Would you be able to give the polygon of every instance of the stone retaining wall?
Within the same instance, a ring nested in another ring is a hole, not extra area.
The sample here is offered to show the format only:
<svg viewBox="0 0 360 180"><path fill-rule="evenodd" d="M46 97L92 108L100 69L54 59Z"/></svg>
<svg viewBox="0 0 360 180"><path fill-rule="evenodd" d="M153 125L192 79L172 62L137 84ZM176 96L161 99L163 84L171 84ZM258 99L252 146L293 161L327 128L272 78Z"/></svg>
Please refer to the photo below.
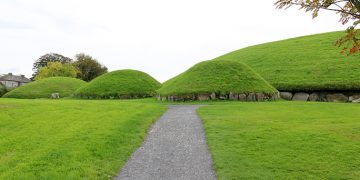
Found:
<svg viewBox="0 0 360 180"><path fill-rule="evenodd" d="M283 99L291 101L291 100L296 101L310 101L331 102L345 102L360 103L360 92L280 92L280 97Z"/></svg>
<svg viewBox="0 0 360 180"><path fill-rule="evenodd" d="M198 100L198 101L219 100L223 100L244 101L272 101L280 98L280 94L278 93L271 94L261 93L239 93L241 94L229 92L231 93L225 94L216 93L200 94L184 95L178 96L180 95L173 95L165 96L157 95L157 99L159 100L166 101L194 101Z"/></svg>

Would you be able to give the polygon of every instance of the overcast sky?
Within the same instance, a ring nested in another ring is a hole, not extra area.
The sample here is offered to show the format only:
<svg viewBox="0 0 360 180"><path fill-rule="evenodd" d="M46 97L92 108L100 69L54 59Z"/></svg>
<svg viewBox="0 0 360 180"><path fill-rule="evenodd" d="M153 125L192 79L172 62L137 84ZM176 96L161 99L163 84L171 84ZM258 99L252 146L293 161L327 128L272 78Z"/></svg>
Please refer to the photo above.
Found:
<svg viewBox="0 0 360 180"><path fill-rule="evenodd" d="M92 55L111 70L126 69L137 69L148 73L162 82L182 72L198 62L211 59L237 49L256 44L309 34L341 30L347 28L338 22L339 16L331 12L321 12L319 18L313 20L310 13L306 14L296 8L285 10L276 10L273 5L276 0L259 0L255 1L229 0L96 0L0 0L0 73L6 73L11 72L28 76L32 75L32 63L41 55L52 52L61 54L73 58L75 54L82 52Z"/></svg>

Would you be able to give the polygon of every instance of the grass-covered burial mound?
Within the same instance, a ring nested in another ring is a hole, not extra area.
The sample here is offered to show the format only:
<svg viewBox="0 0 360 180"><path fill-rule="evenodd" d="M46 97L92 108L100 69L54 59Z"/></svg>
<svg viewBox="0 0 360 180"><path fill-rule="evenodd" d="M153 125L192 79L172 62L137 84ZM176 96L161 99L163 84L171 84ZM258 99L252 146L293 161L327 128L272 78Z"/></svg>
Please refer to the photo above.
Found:
<svg viewBox="0 0 360 180"><path fill-rule="evenodd" d="M81 98L98 99L120 99L141 98L153 96L155 95L156 91L161 85L158 81L149 75L143 72L135 70L120 70L107 73L96 78L86 85L80 88L76 92L76 96Z"/></svg>
<svg viewBox="0 0 360 180"><path fill-rule="evenodd" d="M345 90L349 91L356 90L360 90L360 54L349 56L340 53L341 48L334 46L334 42L346 33L342 32L332 32L295 38L253 46L241 49L219 57L218 59L234 60L245 63L266 79L272 85L280 91L330 91Z"/></svg>
<svg viewBox="0 0 360 180"><path fill-rule="evenodd" d="M158 91L158 98L164 100L176 101L191 100L206 100L225 99L247 101L259 101L275 99L278 97L278 91L268 83L259 75L246 65L236 61L222 60L213 60L211 61L205 61L197 64L181 74L165 82L162 87Z"/></svg>
<svg viewBox="0 0 360 180"><path fill-rule="evenodd" d="M49 77L51 78L47 78L32 82L29 83L19 87L9 92L4 95L5 98L17 98L24 99L47 98L51 98L52 93L59 93L60 98L72 96L77 89L83 85L87 83L83 81L78 79L66 77Z"/></svg>

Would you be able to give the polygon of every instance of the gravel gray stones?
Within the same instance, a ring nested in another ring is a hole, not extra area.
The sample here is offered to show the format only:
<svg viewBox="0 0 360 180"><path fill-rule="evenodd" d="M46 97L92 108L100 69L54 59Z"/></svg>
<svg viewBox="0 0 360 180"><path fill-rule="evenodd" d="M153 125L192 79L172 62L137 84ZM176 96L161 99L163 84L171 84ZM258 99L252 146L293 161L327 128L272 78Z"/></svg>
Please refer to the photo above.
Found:
<svg viewBox="0 0 360 180"><path fill-rule="evenodd" d="M213 180L217 178L212 167L212 159L207 146L202 123L197 115L196 110L199 106L195 105L187 105L185 106L170 106L168 111L153 125L144 143L132 156L126 164L116 179L127 180L198 180Z"/></svg>

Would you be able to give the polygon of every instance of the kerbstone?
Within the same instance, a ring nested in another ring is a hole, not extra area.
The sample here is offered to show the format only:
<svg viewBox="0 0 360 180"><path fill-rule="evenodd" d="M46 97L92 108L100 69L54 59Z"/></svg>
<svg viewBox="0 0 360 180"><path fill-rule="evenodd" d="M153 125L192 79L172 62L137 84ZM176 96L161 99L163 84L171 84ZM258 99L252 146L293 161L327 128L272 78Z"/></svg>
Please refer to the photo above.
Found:
<svg viewBox="0 0 360 180"><path fill-rule="evenodd" d="M290 92L280 92L280 97L285 100L290 100L288 101L292 100L293 94Z"/></svg>
<svg viewBox="0 0 360 180"><path fill-rule="evenodd" d="M294 101L307 101L309 97L309 94L307 93L295 93L292 99Z"/></svg>

